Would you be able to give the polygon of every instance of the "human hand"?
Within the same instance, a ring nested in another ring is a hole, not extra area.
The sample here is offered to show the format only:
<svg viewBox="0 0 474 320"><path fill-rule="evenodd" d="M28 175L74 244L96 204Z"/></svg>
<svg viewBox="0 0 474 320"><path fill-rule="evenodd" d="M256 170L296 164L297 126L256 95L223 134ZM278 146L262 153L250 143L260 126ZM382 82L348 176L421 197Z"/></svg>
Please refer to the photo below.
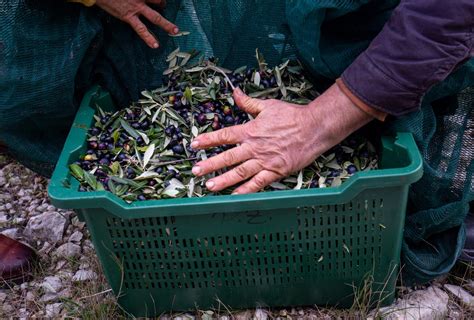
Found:
<svg viewBox="0 0 474 320"><path fill-rule="evenodd" d="M202 134L195 138L191 146L196 149L203 149L228 144L240 144L235 147L220 154L196 164L193 169L193 173L197 176L202 176L216 171L225 167L235 167L221 175L211 179L205 184L210 191L219 191L244 181L248 181L235 189L234 194L243 194L257 192L273 182L285 177L307 166L320 155L344 139L353 132L374 119L352 103L337 85L333 85L322 95L306 106L301 106L277 100L261 100L248 97L239 89L234 90L234 100L241 109L254 116L254 120L244 124L225 128L214 132Z"/></svg>
<svg viewBox="0 0 474 320"><path fill-rule="evenodd" d="M104 10L115 17L129 24L148 46L152 48L159 48L159 41L153 36L139 17L143 16L151 22L170 34L177 34L179 31L178 27L166 19L159 13L148 5L148 3L156 4L162 8L166 5L166 0L97 0L96 4Z"/></svg>

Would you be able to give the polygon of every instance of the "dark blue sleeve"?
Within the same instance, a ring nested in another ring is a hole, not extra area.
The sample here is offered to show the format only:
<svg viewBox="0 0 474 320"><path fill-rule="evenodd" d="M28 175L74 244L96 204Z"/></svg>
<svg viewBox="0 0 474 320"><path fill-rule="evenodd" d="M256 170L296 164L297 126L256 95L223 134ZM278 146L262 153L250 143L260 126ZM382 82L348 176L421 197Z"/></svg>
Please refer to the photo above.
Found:
<svg viewBox="0 0 474 320"><path fill-rule="evenodd" d="M414 111L419 108L422 97L429 88L446 78L456 67L474 55L474 0L402 0L400 4L394 11L383 29L370 45L345 71L342 76L342 80L349 90L369 106L392 115L398 116Z"/></svg>

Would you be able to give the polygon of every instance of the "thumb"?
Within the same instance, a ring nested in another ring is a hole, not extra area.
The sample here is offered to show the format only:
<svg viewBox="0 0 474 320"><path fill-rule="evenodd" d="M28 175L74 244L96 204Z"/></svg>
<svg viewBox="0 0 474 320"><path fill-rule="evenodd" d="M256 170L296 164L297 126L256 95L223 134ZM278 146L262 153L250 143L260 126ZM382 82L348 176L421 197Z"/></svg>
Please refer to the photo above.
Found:
<svg viewBox="0 0 474 320"><path fill-rule="evenodd" d="M238 107L242 110L252 115L252 116L256 116L257 115L263 110L264 106L261 100L249 97L244 93L243 93L241 89L237 87L238 88L235 88L233 93L234 99Z"/></svg>

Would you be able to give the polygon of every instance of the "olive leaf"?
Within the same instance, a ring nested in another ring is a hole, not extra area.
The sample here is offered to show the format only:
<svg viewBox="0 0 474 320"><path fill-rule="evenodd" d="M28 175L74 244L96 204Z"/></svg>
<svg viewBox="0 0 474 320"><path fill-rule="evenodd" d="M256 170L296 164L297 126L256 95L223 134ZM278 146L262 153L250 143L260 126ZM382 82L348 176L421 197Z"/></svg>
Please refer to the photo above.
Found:
<svg viewBox="0 0 474 320"><path fill-rule="evenodd" d="M143 167L145 168L149 162L153 155L155 151L155 146L156 145L152 144L150 145L149 145L144 155L143 160Z"/></svg>
<svg viewBox="0 0 474 320"><path fill-rule="evenodd" d="M294 188L294 190L298 190L301 189L301 188L303 184L303 171L301 170L298 175L297 180L297 184Z"/></svg>
<svg viewBox="0 0 474 320"><path fill-rule="evenodd" d="M137 132L142 138L146 145L148 145L150 143L150 139L149 138L146 134L142 132L137 130Z"/></svg>
<svg viewBox="0 0 474 320"><path fill-rule="evenodd" d="M174 34L169 34L169 36L173 37L177 37L186 36L190 34L190 32L188 31L184 31Z"/></svg>
<svg viewBox="0 0 474 320"><path fill-rule="evenodd" d="M77 179L77 180L82 181L84 177L84 172L82 168L78 165L76 164L72 164L69 166L71 174Z"/></svg>
<svg viewBox="0 0 474 320"><path fill-rule="evenodd" d="M127 122L121 119L120 122L121 125L124 130L131 136L135 139L136 139L140 136L135 129L130 126Z"/></svg>

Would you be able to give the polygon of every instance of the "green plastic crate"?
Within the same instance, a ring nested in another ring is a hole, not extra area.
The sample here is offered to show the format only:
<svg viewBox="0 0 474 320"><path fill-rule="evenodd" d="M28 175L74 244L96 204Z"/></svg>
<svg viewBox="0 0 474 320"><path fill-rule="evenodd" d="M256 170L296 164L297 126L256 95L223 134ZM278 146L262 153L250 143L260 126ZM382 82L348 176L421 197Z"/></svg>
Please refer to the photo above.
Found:
<svg viewBox="0 0 474 320"><path fill-rule="evenodd" d="M49 194L54 205L62 208L75 209L86 222L106 276L122 308L136 316L151 316L170 310L206 309L219 306L218 300L234 309L261 306L329 305L350 306L354 297L354 289L372 277L373 300L383 299L383 304L392 303L399 264L408 186L422 176L422 159L411 135L401 132L395 137L383 137L380 142L380 170L358 173L338 188L280 191L243 195L149 201L128 204L108 192L78 192L78 182L69 175L68 166L85 150L87 130L92 125L96 104L107 110L113 108L113 102L107 92L95 87L84 98L66 142L49 187Z"/></svg>

